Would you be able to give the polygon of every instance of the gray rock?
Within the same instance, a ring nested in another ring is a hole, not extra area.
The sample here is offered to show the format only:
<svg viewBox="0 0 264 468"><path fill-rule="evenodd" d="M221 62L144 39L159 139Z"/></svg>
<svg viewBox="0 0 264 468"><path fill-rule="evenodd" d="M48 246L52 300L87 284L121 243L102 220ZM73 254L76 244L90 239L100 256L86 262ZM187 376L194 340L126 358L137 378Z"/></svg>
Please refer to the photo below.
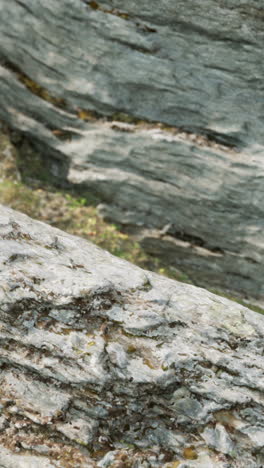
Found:
<svg viewBox="0 0 264 468"><path fill-rule="evenodd" d="M262 0L252 2L204 0L197 5L191 0L172 0L139 2L119 0L103 1L62 0L58 2L36 0L29 6L28 0L0 0L1 17L0 34L0 88L1 98L0 117L12 127L27 135L41 154L49 174L60 184L77 186L84 195L92 194L102 201L100 209L102 216L131 227L148 252L153 252L183 271L198 285L227 289L256 298L263 303L264 296L263 275L263 145L264 141L263 92L263 15Z"/></svg>
<svg viewBox="0 0 264 468"><path fill-rule="evenodd" d="M4 430L7 423L7 420L5 416L1 416L0 419L0 432Z"/></svg>
<svg viewBox="0 0 264 468"><path fill-rule="evenodd" d="M264 427L263 421L264 387L263 348L264 317L228 300L196 287L173 281L141 269L113 256L82 239L67 234L5 207L0 207L0 338L1 396L0 467L4 468L37 466L66 468L110 466L129 460L131 467L168 468L178 461L182 467L212 467L259 468L264 464L263 453ZM11 287L16 280L17 288Z"/></svg>
<svg viewBox="0 0 264 468"><path fill-rule="evenodd" d="M211 447L220 452L231 455L234 451L234 445L224 426L218 423L217 423L215 427L216 428L205 428L204 433L203 431L202 436L205 440L209 447Z"/></svg>
<svg viewBox="0 0 264 468"><path fill-rule="evenodd" d="M47 458L36 456L22 456L18 454L14 454L8 450L0 446L0 468L34 468L38 467L39 468L61 468L62 466L60 463L55 461L51 463Z"/></svg>
<svg viewBox="0 0 264 468"><path fill-rule="evenodd" d="M87 445L93 441L95 437L98 424L95 420L88 421L82 415L82 419L71 416L69 422L64 423L60 423L56 425L56 429L63 434L69 439L78 443L81 444Z"/></svg>
<svg viewBox="0 0 264 468"><path fill-rule="evenodd" d="M99 467L102 468L106 468L110 466L115 460L115 458L118 453L118 451L109 451L98 464Z"/></svg>

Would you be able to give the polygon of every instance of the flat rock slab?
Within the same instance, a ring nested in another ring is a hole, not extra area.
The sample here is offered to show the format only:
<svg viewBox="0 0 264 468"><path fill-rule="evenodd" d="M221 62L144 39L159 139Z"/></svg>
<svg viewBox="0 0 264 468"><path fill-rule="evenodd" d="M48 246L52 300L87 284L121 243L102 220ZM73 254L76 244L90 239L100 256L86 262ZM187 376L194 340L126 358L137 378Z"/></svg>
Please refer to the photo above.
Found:
<svg viewBox="0 0 264 468"><path fill-rule="evenodd" d="M104 1L63 0L59 2L36 0L29 5L28 0L0 0L1 21L0 28L0 117L12 127L26 134L37 147L50 172L58 183L77 186L83 195L89 193L97 196L102 203L100 209L104 217L133 228L147 251L153 252L184 272L198 285L226 289L264 301L263 174L264 121L263 104L263 0L253 2L205 0L196 5L192 0L134 1L118 0Z"/></svg>
<svg viewBox="0 0 264 468"><path fill-rule="evenodd" d="M226 299L192 286L176 282L143 270L111 255L84 240L69 235L2 206L0 212L0 388L0 467L5 468L38 466L42 468L121 467L177 467L262 468L264 461L264 370L263 355L264 317Z"/></svg>

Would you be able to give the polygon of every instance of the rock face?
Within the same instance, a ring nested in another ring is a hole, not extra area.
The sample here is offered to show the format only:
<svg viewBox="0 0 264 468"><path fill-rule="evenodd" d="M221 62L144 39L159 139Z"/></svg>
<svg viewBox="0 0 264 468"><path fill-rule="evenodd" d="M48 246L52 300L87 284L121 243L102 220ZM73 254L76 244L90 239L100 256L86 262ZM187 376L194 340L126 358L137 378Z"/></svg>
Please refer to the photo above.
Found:
<svg viewBox="0 0 264 468"><path fill-rule="evenodd" d="M31 5L27 0L0 0L1 17L0 34L0 88L1 98L0 117L29 136L43 156L52 174L60 181L78 186L84 192L93 192L102 202L100 207L102 215L130 227L139 237L148 251L154 251L185 271L198 284L227 288L264 300L263 272L264 233L263 228L263 145L264 141L263 84L263 0L253 2L205 0L196 5L191 0L135 1L99 1L63 0L59 2L35 0Z"/></svg>
<svg viewBox="0 0 264 468"><path fill-rule="evenodd" d="M263 351L264 317L239 305L201 289L173 281L143 270L111 255L83 240L69 235L1 206L0 217L0 367L0 468L26 467L61 468L95 467L130 468L220 467L259 468L264 464L264 382Z"/></svg>

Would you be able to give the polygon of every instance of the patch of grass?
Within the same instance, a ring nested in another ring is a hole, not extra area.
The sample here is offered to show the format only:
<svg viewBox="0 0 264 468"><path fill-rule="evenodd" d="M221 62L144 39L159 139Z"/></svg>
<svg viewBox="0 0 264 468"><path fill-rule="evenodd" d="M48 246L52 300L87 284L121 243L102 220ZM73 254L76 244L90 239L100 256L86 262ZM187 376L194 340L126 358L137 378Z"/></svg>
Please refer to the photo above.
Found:
<svg viewBox="0 0 264 468"><path fill-rule="evenodd" d="M118 226L105 222L98 216L96 207L89 205L88 199L64 192L53 191L49 188L35 188L16 181L4 180L0 185L0 203L22 212L32 217L48 223L72 234L77 235L91 241L102 248L117 256L144 268L180 281L188 281L188 277L172 267L164 265L159 259L145 253L139 243L135 241L128 235L122 232Z"/></svg>
<svg viewBox="0 0 264 468"><path fill-rule="evenodd" d="M66 192L65 197L69 204L69 208L73 210L77 208L83 207L83 206L87 205L87 199L83 197L79 198L77 198Z"/></svg>

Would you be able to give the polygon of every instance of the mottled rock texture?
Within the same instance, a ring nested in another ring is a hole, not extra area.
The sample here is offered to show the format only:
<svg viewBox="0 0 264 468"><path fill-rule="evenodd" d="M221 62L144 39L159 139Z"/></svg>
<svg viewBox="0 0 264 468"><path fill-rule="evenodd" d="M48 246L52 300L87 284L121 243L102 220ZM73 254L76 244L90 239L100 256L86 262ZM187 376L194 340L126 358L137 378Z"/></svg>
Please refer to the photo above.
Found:
<svg viewBox="0 0 264 468"><path fill-rule="evenodd" d="M264 317L237 304L198 288L173 281L141 269L113 256L90 243L31 219L10 209L1 207L0 216L0 468L54 467L65 468L99 467L124 468L180 467L259 468L264 465L264 368L263 357Z"/></svg>
<svg viewBox="0 0 264 468"><path fill-rule="evenodd" d="M103 216L128 226L135 231L148 251L157 253L184 271L199 284L226 288L264 300L263 276L264 272L263 185L264 168L263 157L264 130L263 53L263 1L220 0L203 0L123 1L39 0L0 0L1 21L0 28L0 90L1 96L0 117L29 136L43 156L51 173L61 182L77 185L83 193L92 192L102 201L100 209Z"/></svg>

